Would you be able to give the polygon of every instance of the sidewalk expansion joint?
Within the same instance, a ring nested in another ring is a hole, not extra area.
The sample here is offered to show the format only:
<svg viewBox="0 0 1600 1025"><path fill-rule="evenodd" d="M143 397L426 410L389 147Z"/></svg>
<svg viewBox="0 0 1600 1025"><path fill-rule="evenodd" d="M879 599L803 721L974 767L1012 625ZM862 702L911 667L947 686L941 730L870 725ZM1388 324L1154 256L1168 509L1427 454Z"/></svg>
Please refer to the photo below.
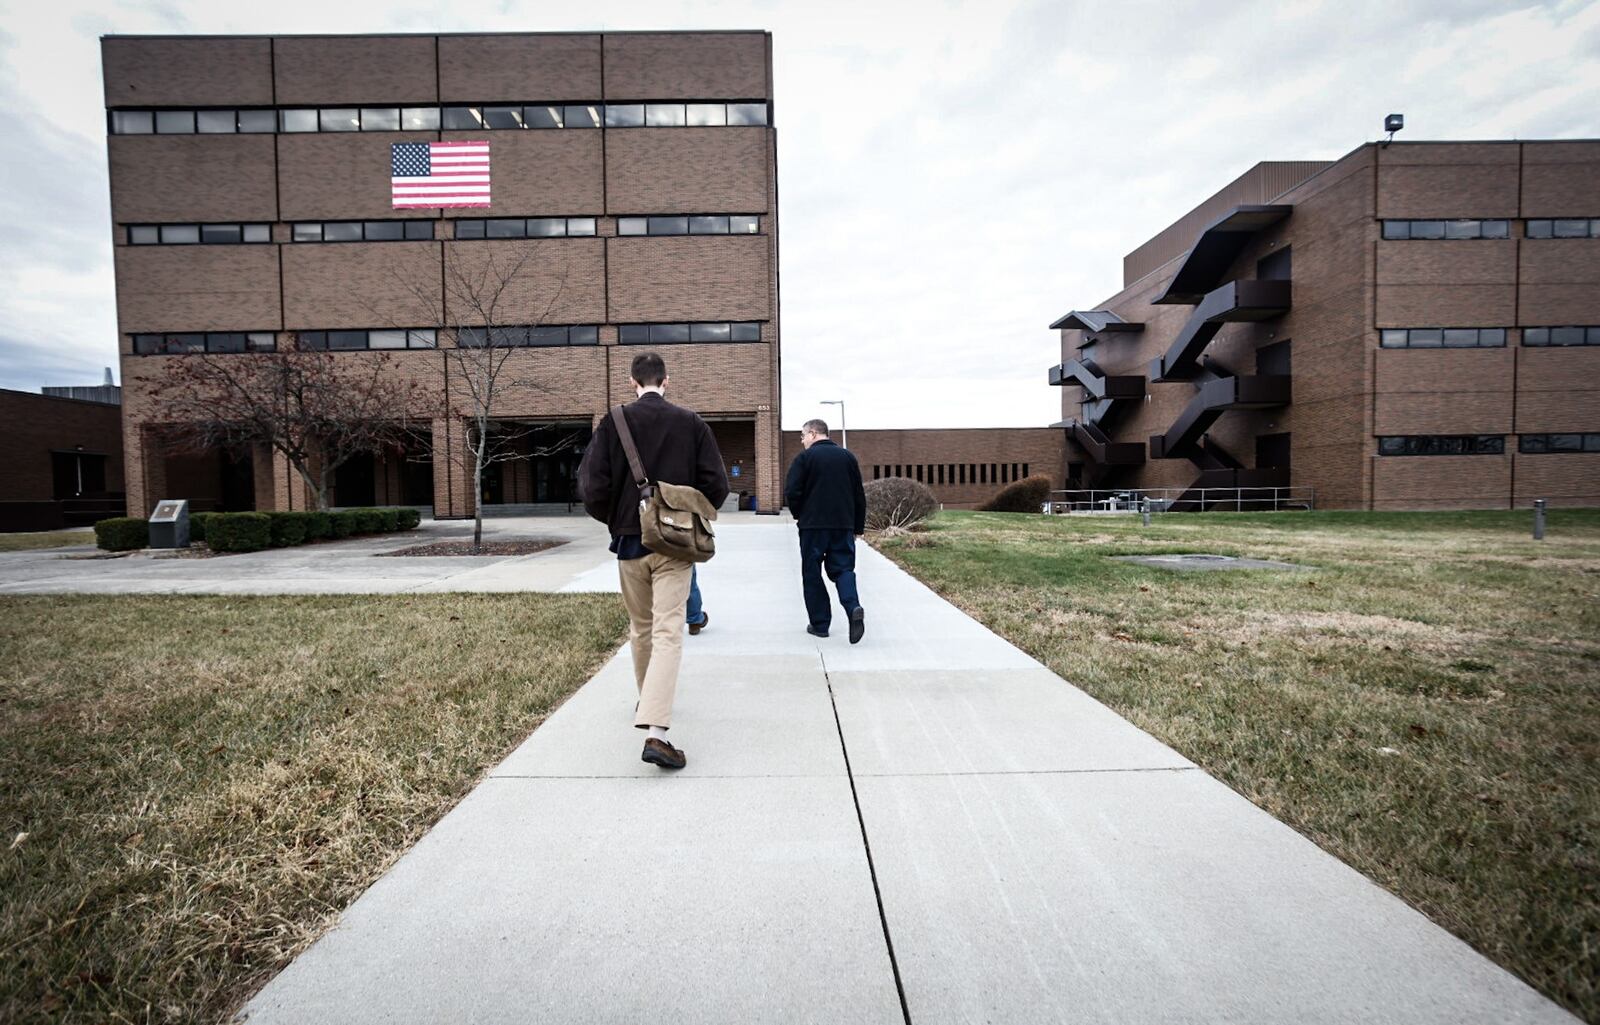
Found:
<svg viewBox="0 0 1600 1025"><path fill-rule="evenodd" d="M1081 769L940 771L918 772L865 772L858 774L861 778L925 778L948 777L1056 775L1119 774L1126 773L1172 773L1201 771L1197 765L1185 766L1089 768Z"/></svg>
<svg viewBox="0 0 1600 1025"><path fill-rule="evenodd" d="M847 746L830 677L826 665L825 656L819 648L818 655L821 662L845 764L846 775L849 780L853 803L856 811L875 899L896 989L905 1025L912 1025L906 994L895 951L866 827L850 763Z"/></svg>

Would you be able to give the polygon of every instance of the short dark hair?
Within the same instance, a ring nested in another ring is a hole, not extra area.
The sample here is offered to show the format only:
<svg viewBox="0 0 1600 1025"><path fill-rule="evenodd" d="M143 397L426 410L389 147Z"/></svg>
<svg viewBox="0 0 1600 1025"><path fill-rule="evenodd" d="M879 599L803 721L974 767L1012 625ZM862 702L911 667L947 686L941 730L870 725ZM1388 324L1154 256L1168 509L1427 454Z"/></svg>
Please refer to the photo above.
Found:
<svg viewBox="0 0 1600 1025"><path fill-rule="evenodd" d="M820 419L812 419L802 425L802 431L809 431L820 436L827 436L830 431L826 422Z"/></svg>
<svg viewBox="0 0 1600 1025"><path fill-rule="evenodd" d="M660 355L654 352L646 352L634 358L630 373L632 380L642 386L659 386L664 383L667 373L664 361Z"/></svg>

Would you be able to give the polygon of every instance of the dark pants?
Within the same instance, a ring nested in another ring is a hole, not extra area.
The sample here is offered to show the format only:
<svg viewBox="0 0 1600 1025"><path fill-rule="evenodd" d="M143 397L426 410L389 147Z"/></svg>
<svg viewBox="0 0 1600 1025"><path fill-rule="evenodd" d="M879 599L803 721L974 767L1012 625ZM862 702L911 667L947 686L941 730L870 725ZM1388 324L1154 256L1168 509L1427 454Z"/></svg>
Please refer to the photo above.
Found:
<svg viewBox="0 0 1600 1025"><path fill-rule="evenodd" d="M810 623L815 629L824 631L829 628L832 616L830 600L822 575L825 570L828 579L834 582L840 603L847 615L859 606L855 575L855 537L849 529L803 529L798 532L802 559L802 576L804 596Z"/></svg>

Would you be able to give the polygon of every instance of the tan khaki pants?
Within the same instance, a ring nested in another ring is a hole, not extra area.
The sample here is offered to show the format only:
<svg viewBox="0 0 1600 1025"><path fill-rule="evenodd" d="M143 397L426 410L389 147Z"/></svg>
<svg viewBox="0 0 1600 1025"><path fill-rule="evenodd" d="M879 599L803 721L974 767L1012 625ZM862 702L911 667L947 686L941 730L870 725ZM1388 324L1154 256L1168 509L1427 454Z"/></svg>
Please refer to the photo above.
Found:
<svg viewBox="0 0 1600 1025"><path fill-rule="evenodd" d="M693 563L652 552L639 559L618 561L622 597L630 620L630 645L640 700L634 726L669 728L683 645L687 603Z"/></svg>

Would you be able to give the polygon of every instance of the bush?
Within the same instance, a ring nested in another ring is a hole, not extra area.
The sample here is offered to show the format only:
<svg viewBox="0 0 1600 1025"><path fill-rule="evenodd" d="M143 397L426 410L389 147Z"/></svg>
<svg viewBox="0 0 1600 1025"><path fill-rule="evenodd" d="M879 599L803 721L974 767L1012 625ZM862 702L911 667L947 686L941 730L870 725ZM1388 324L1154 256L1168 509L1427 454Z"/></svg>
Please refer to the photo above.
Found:
<svg viewBox="0 0 1600 1025"><path fill-rule="evenodd" d="M286 547L302 544L307 539L310 513L298 511L281 511L268 513L270 524L270 543L272 547Z"/></svg>
<svg viewBox="0 0 1600 1025"><path fill-rule="evenodd" d="M126 551L147 548L149 544L148 520L143 518L117 517L99 521L94 524L97 546L102 549L110 551Z"/></svg>
<svg viewBox="0 0 1600 1025"><path fill-rule="evenodd" d="M396 510L397 522L396 529L402 531L415 529L421 524L421 511L414 508L401 508Z"/></svg>
<svg viewBox="0 0 1600 1025"><path fill-rule="evenodd" d="M330 536L332 528L331 515L325 511L312 511L305 514L307 518L306 536L307 540L313 540L326 538Z"/></svg>
<svg viewBox="0 0 1600 1025"><path fill-rule="evenodd" d="M192 512L189 517L191 543L206 541L206 527L208 520L219 514L211 512Z"/></svg>
<svg viewBox="0 0 1600 1025"><path fill-rule="evenodd" d="M383 533L390 533L398 531L398 512L393 507L375 510L379 523L379 531Z"/></svg>
<svg viewBox="0 0 1600 1025"><path fill-rule="evenodd" d="M330 531L329 536L336 539L349 537L359 532L360 518L358 511L354 510L343 510L329 513L330 519Z"/></svg>
<svg viewBox="0 0 1600 1025"><path fill-rule="evenodd" d="M364 534L374 534L383 532L383 522L382 511L374 508L363 508L350 511L355 515L356 527L353 533Z"/></svg>
<svg viewBox="0 0 1600 1025"><path fill-rule="evenodd" d="M267 548L272 540L271 518L268 514L253 512L215 514L207 524L207 544L215 551L250 552Z"/></svg>
<svg viewBox="0 0 1600 1025"><path fill-rule="evenodd" d="M926 485L904 477L892 477L866 482L865 487L867 506L866 526L870 529L906 528L925 519L937 510L938 504L932 492Z"/></svg>
<svg viewBox="0 0 1600 1025"><path fill-rule="evenodd" d="M1007 485L988 501L979 507L979 511L1025 513L1039 513L1049 497L1052 482L1048 476L1034 475Z"/></svg>

